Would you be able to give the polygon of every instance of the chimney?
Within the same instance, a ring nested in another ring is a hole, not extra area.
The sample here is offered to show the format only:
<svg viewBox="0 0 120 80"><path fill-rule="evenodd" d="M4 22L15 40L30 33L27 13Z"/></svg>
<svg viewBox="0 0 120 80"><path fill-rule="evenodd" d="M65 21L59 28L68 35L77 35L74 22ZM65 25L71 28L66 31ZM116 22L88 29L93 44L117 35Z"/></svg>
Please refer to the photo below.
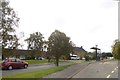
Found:
<svg viewBox="0 0 120 80"><path fill-rule="evenodd" d="M83 46L80 47L83 48Z"/></svg>

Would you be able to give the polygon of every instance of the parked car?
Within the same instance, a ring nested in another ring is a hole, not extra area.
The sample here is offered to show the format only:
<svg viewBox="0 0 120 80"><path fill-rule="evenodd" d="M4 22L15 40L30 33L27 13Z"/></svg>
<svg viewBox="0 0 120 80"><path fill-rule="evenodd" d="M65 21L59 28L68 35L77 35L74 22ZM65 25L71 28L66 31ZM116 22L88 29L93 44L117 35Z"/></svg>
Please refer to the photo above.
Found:
<svg viewBox="0 0 120 80"><path fill-rule="evenodd" d="M46 59L42 57L39 57L35 58L35 60L42 60Z"/></svg>
<svg viewBox="0 0 120 80"><path fill-rule="evenodd" d="M40 57L39 56L38 60L44 60L46 58Z"/></svg>
<svg viewBox="0 0 120 80"><path fill-rule="evenodd" d="M28 66L28 62L23 61L20 59L6 59L4 60L3 60L2 64L1 62L2 69L6 69L10 70L20 68L27 68Z"/></svg>
<svg viewBox="0 0 120 80"><path fill-rule="evenodd" d="M71 55L70 58L72 60L80 60L80 57L76 55Z"/></svg>

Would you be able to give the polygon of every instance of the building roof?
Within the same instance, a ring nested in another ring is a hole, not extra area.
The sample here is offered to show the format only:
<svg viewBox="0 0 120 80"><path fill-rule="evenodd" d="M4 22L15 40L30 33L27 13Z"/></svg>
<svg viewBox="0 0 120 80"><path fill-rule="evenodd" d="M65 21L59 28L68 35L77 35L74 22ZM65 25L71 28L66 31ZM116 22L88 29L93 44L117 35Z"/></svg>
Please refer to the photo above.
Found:
<svg viewBox="0 0 120 80"><path fill-rule="evenodd" d="M18 53L15 55L26 55L30 53L31 53L32 50L27 50L17 49L16 48L15 53ZM6 48L5 51L7 53L13 53L14 51L14 49L10 49ZM4 54L4 53L3 52L3 54Z"/></svg>
<svg viewBox="0 0 120 80"><path fill-rule="evenodd" d="M74 47L74 51L84 52L88 52L84 49L83 49L82 45L81 47Z"/></svg>

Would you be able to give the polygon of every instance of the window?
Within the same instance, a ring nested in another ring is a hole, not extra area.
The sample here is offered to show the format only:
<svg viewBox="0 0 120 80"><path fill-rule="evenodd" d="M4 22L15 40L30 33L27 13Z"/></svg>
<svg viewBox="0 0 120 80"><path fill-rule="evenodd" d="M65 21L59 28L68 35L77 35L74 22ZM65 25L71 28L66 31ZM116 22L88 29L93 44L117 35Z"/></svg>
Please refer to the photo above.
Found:
<svg viewBox="0 0 120 80"><path fill-rule="evenodd" d="M12 59L11 62L16 62L16 60L14 59Z"/></svg>
<svg viewBox="0 0 120 80"><path fill-rule="evenodd" d="M16 59L17 62L23 62L19 59Z"/></svg>

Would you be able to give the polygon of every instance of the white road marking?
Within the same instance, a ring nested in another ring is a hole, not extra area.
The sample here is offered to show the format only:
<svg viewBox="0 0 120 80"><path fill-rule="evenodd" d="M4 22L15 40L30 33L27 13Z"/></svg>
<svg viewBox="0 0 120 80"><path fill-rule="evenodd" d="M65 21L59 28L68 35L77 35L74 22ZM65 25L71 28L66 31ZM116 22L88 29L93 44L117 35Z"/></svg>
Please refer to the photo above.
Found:
<svg viewBox="0 0 120 80"><path fill-rule="evenodd" d="M111 72L112 75L115 71L116 69L117 71L118 66ZM111 75L108 75L107 78L110 78Z"/></svg>
<svg viewBox="0 0 120 80"><path fill-rule="evenodd" d="M110 72L113 73L114 73L114 71Z"/></svg>
<svg viewBox="0 0 120 80"><path fill-rule="evenodd" d="M107 78L110 78L111 75L108 75Z"/></svg>

